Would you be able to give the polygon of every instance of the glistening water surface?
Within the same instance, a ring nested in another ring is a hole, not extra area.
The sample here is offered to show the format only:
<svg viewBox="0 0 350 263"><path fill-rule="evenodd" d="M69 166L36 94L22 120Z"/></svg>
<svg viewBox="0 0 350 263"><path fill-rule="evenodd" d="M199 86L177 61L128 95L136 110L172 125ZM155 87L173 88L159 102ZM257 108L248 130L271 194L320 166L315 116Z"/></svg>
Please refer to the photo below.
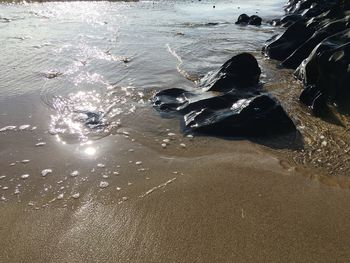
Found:
<svg viewBox="0 0 350 263"><path fill-rule="evenodd" d="M113 186L113 191L124 191L118 198L121 203L129 198L123 189L138 183L135 196L141 196L174 182L182 167L198 156L210 155L218 162L222 153L230 153L244 142L265 152L273 151L244 141L235 141L206 137L182 137L177 119L161 119L151 106L149 100L156 91L174 87L191 89L196 87L197 80L236 54L244 51L253 53L258 59L263 71L262 80L270 91L281 100L283 105L290 114L305 137L305 150L295 152L280 150L273 153L277 156L292 156L295 161L292 166L300 164L320 166L334 172L334 165L338 164L337 173L343 170L345 175L349 170L348 158L349 146L346 139L346 128L333 125L306 115L309 111L298 104L297 97L300 86L293 78L290 71L276 70L276 63L263 58L260 51L265 41L273 35L283 31L266 24L260 27L238 26L233 24L240 13L259 14L265 21L281 15L283 2L279 0L259 1L248 0L243 2L231 1L146 1L128 3L118 2L55 2L12 5L0 4L0 118L1 168L0 193L3 201L24 201L37 208L58 200L79 198L83 193L93 194L97 190ZM166 179L157 175L167 173ZM346 127L348 120L343 116Z"/></svg>

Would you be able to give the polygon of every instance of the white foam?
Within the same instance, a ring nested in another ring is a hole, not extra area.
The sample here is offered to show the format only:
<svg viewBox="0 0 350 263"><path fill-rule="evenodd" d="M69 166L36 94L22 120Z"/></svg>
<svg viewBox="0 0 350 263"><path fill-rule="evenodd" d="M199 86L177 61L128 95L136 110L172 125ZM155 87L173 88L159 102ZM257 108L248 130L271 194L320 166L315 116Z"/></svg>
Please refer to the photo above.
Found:
<svg viewBox="0 0 350 263"><path fill-rule="evenodd" d="M38 147L46 145L46 142L40 142L34 145L36 146L37 147Z"/></svg>
<svg viewBox="0 0 350 263"><path fill-rule="evenodd" d="M79 175L79 171L76 170L72 172L69 174L73 177L75 177Z"/></svg>
<svg viewBox="0 0 350 263"><path fill-rule="evenodd" d="M107 188L109 185L109 183L105 181L101 181L99 187L102 188Z"/></svg>
<svg viewBox="0 0 350 263"><path fill-rule="evenodd" d="M24 179L26 179L31 175L27 174L24 174L20 176L22 177L20 178Z"/></svg>
<svg viewBox="0 0 350 263"><path fill-rule="evenodd" d="M105 164L99 163L98 162L97 167L102 168L106 167L105 166Z"/></svg>
<svg viewBox="0 0 350 263"><path fill-rule="evenodd" d="M80 197L80 193L76 193L72 195L72 198L77 199Z"/></svg>
<svg viewBox="0 0 350 263"><path fill-rule="evenodd" d="M21 192L20 191L18 187L18 185L15 189L14 194L17 195Z"/></svg>
<svg viewBox="0 0 350 263"><path fill-rule="evenodd" d="M2 128L1 127L0 132L10 131L11 130L15 130L17 126L6 126Z"/></svg>
<svg viewBox="0 0 350 263"><path fill-rule="evenodd" d="M52 173L53 172L52 169L45 169L41 171L41 175L44 177L47 175Z"/></svg>
<svg viewBox="0 0 350 263"><path fill-rule="evenodd" d="M20 131L25 130L29 129L30 125L21 125L20 127L19 125L19 130L22 130Z"/></svg>

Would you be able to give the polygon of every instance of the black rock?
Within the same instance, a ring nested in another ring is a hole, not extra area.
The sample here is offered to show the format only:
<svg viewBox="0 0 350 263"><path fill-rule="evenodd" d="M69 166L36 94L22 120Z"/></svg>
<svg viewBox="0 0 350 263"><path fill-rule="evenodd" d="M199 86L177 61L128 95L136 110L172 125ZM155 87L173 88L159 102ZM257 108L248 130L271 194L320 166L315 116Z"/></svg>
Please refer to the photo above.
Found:
<svg viewBox="0 0 350 263"><path fill-rule="evenodd" d="M241 14L238 18L236 22L234 23L237 24L248 24L249 20L250 17L246 14Z"/></svg>
<svg viewBox="0 0 350 263"><path fill-rule="evenodd" d="M302 95L302 102L306 103L310 100L312 100L313 94L322 94L324 103L328 102L336 105L343 111L350 111L350 47L350 28L326 39L314 49L310 55L298 68L294 74L307 86L312 86L312 92L304 91Z"/></svg>
<svg viewBox="0 0 350 263"><path fill-rule="evenodd" d="M246 25L251 25L260 26L262 22L262 20L259 16L255 15L249 16L246 14L241 14L238 18L235 24Z"/></svg>
<svg viewBox="0 0 350 263"><path fill-rule="evenodd" d="M234 89L241 89L254 88L258 87L261 70L255 58L251 54L247 53L242 53L238 55L233 57L229 60L220 68L214 72L207 75L200 81L200 86L208 90L213 91L228 91Z"/></svg>
<svg viewBox="0 0 350 263"><path fill-rule="evenodd" d="M314 48L325 39L335 34L345 30L349 25L350 17L345 17L345 18L327 23L318 30L304 43L295 50L287 59L282 62L281 66L288 68L292 68L294 69L298 67L303 60L307 58Z"/></svg>
<svg viewBox="0 0 350 263"><path fill-rule="evenodd" d="M259 16L255 15L252 15L249 20L248 24L251 25L260 26L262 22L262 20Z"/></svg>
<svg viewBox="0 0 350 263"><path fill-rule="evenodd" d="M254 57L248 53L243 53L232 58L223 65L218 71L213 73L203 82L208 84L207 89L201 89L194 91L188 91L176 88L161 91L154 96L153 101L153 105L159 112L173 115L177 115L181 117L184 127L184 132L196 132L214 135L237 136L257 136L277 134L290 132L296 130L294 124L283 109L276 99L258 89L257 85L259 81L260 69Z"/></svg>
<svg viewBox="0 0 350 263"><path fill-rule="evenodd" d="M315 29L304 21L298 21L290 26L283 34L269 41L263 49L264 53L269 57L273 59L280 60L284 60L288 57L298 48L308 40L314 33Z"/></svg>

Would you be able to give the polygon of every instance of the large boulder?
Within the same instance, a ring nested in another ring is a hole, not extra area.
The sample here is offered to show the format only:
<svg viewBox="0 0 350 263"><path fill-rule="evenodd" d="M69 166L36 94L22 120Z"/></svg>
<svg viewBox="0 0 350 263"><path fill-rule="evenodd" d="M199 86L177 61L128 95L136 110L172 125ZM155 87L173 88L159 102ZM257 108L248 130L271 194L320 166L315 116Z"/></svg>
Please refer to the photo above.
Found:
<svg viewBox="0 0 350 263"><path fill-rule="evenodd" d="M350 92L348 87L349 75L349 66L350 60L349 53L350 37L349 39L350 21L350 0L290 0L285 8L287 14L286 17L292 22L284 33L269 40L262 51L269 57L281 61L281 66L294 69L298 68L294 74L303 81L305 88L300 96L300 100L311 108L316 115L328 115L324 112L329 112L327 106L329 103L337 105L340 109L349 112L350 104ZM278 25L282 25L281 20L275 19L272 24Z"/></svg>
<svg viewBox="0 0 350 263"><path fill-rule="evenodd" d="M307 58L315 47L325 39L337 33L341 32L345 30L349 27L350 16L337 20L327 23L318 30L304 43L300 46L287 58L280 64L284 67L296 69L300 65L303 60Z"/></svg>
<svg viewBox="0 0 350 263"><path fill-rule="evenodd" d="M225 63L217 70L212 73L206 75L200 82L200 86L210 91L228 91L234 89L250 89L254 88L258 86L261 70L255 58L251 54L247 53L242 53L233 57Z"/></svg>
<svg viewBox="0 0 350 263"><path fill-rule="evenodd" d="M306 105L313 106L321 98L324 103L328 102L336 105L343 111L350 112L350 28L326 39L322 42L313 50L311 54L298 68L294 74L301 80L307 88L302 92L301 99Z"/></svg>
<svg viewBox="0 0 350 263"><path fill-rule="evenodd" d="M184 128L184 132L196 132L214 135L237 136L263 136L288 132L295 131L295 125L283 109L278 101L265 92L262 92L258 87L260 69L255 58L251 55L245 53L236 56L227 61L219 70L206 77L202 84L207 84L194 91L188 91L178 88L174 88L158 92L153 99L153 105L159 112L179 116L182 120Z"/></svg>

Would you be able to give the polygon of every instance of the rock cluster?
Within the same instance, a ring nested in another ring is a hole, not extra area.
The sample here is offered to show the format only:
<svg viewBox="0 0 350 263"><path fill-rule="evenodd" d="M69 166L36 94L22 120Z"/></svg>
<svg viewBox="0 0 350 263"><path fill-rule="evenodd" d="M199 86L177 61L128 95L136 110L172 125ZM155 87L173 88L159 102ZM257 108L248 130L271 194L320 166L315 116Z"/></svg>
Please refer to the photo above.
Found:
<svg viewBox="0 0 350 263"><path fill-rule="evenodd" d="M262 20L259 16L255 15L249 16L246 14L241 14L238 18L238 19L235 24L246 25L251 25L260 26L262 22Z"/></svg>
<svg viewBox="0 0 350 263"><path fill-rule="evenodd" d="M200 83L200 87L193 91L187 91L183 89L173 88L158 92L153 99L153 105L159 112L174 115L178 115L182 120L185 132L196 132L214 135L233 136L263 136L294 131L296 130L294 124L283 109L277 100L261 90L259 83L259 79L261 71L255 58L251 54L243 53L233 57L225 63L216 71L208 74Z"/></svg>
<svg viewBox="0 0 350 263"><path fill-rule="evenodd" d="M288 68L296 69L295 76L304 82L305 88L300 97L300 100L311 108L316 115L322 115L326 113L330 104L337 106L341 111L350 112L350 87L349 83L350 77L350 1L346 0L290 0L285 7L287 15L281 18L271 21L271 24L288 27L283 34L275 36L269 40L263 50L268 57L281 61L281 66Z"/></svg>

